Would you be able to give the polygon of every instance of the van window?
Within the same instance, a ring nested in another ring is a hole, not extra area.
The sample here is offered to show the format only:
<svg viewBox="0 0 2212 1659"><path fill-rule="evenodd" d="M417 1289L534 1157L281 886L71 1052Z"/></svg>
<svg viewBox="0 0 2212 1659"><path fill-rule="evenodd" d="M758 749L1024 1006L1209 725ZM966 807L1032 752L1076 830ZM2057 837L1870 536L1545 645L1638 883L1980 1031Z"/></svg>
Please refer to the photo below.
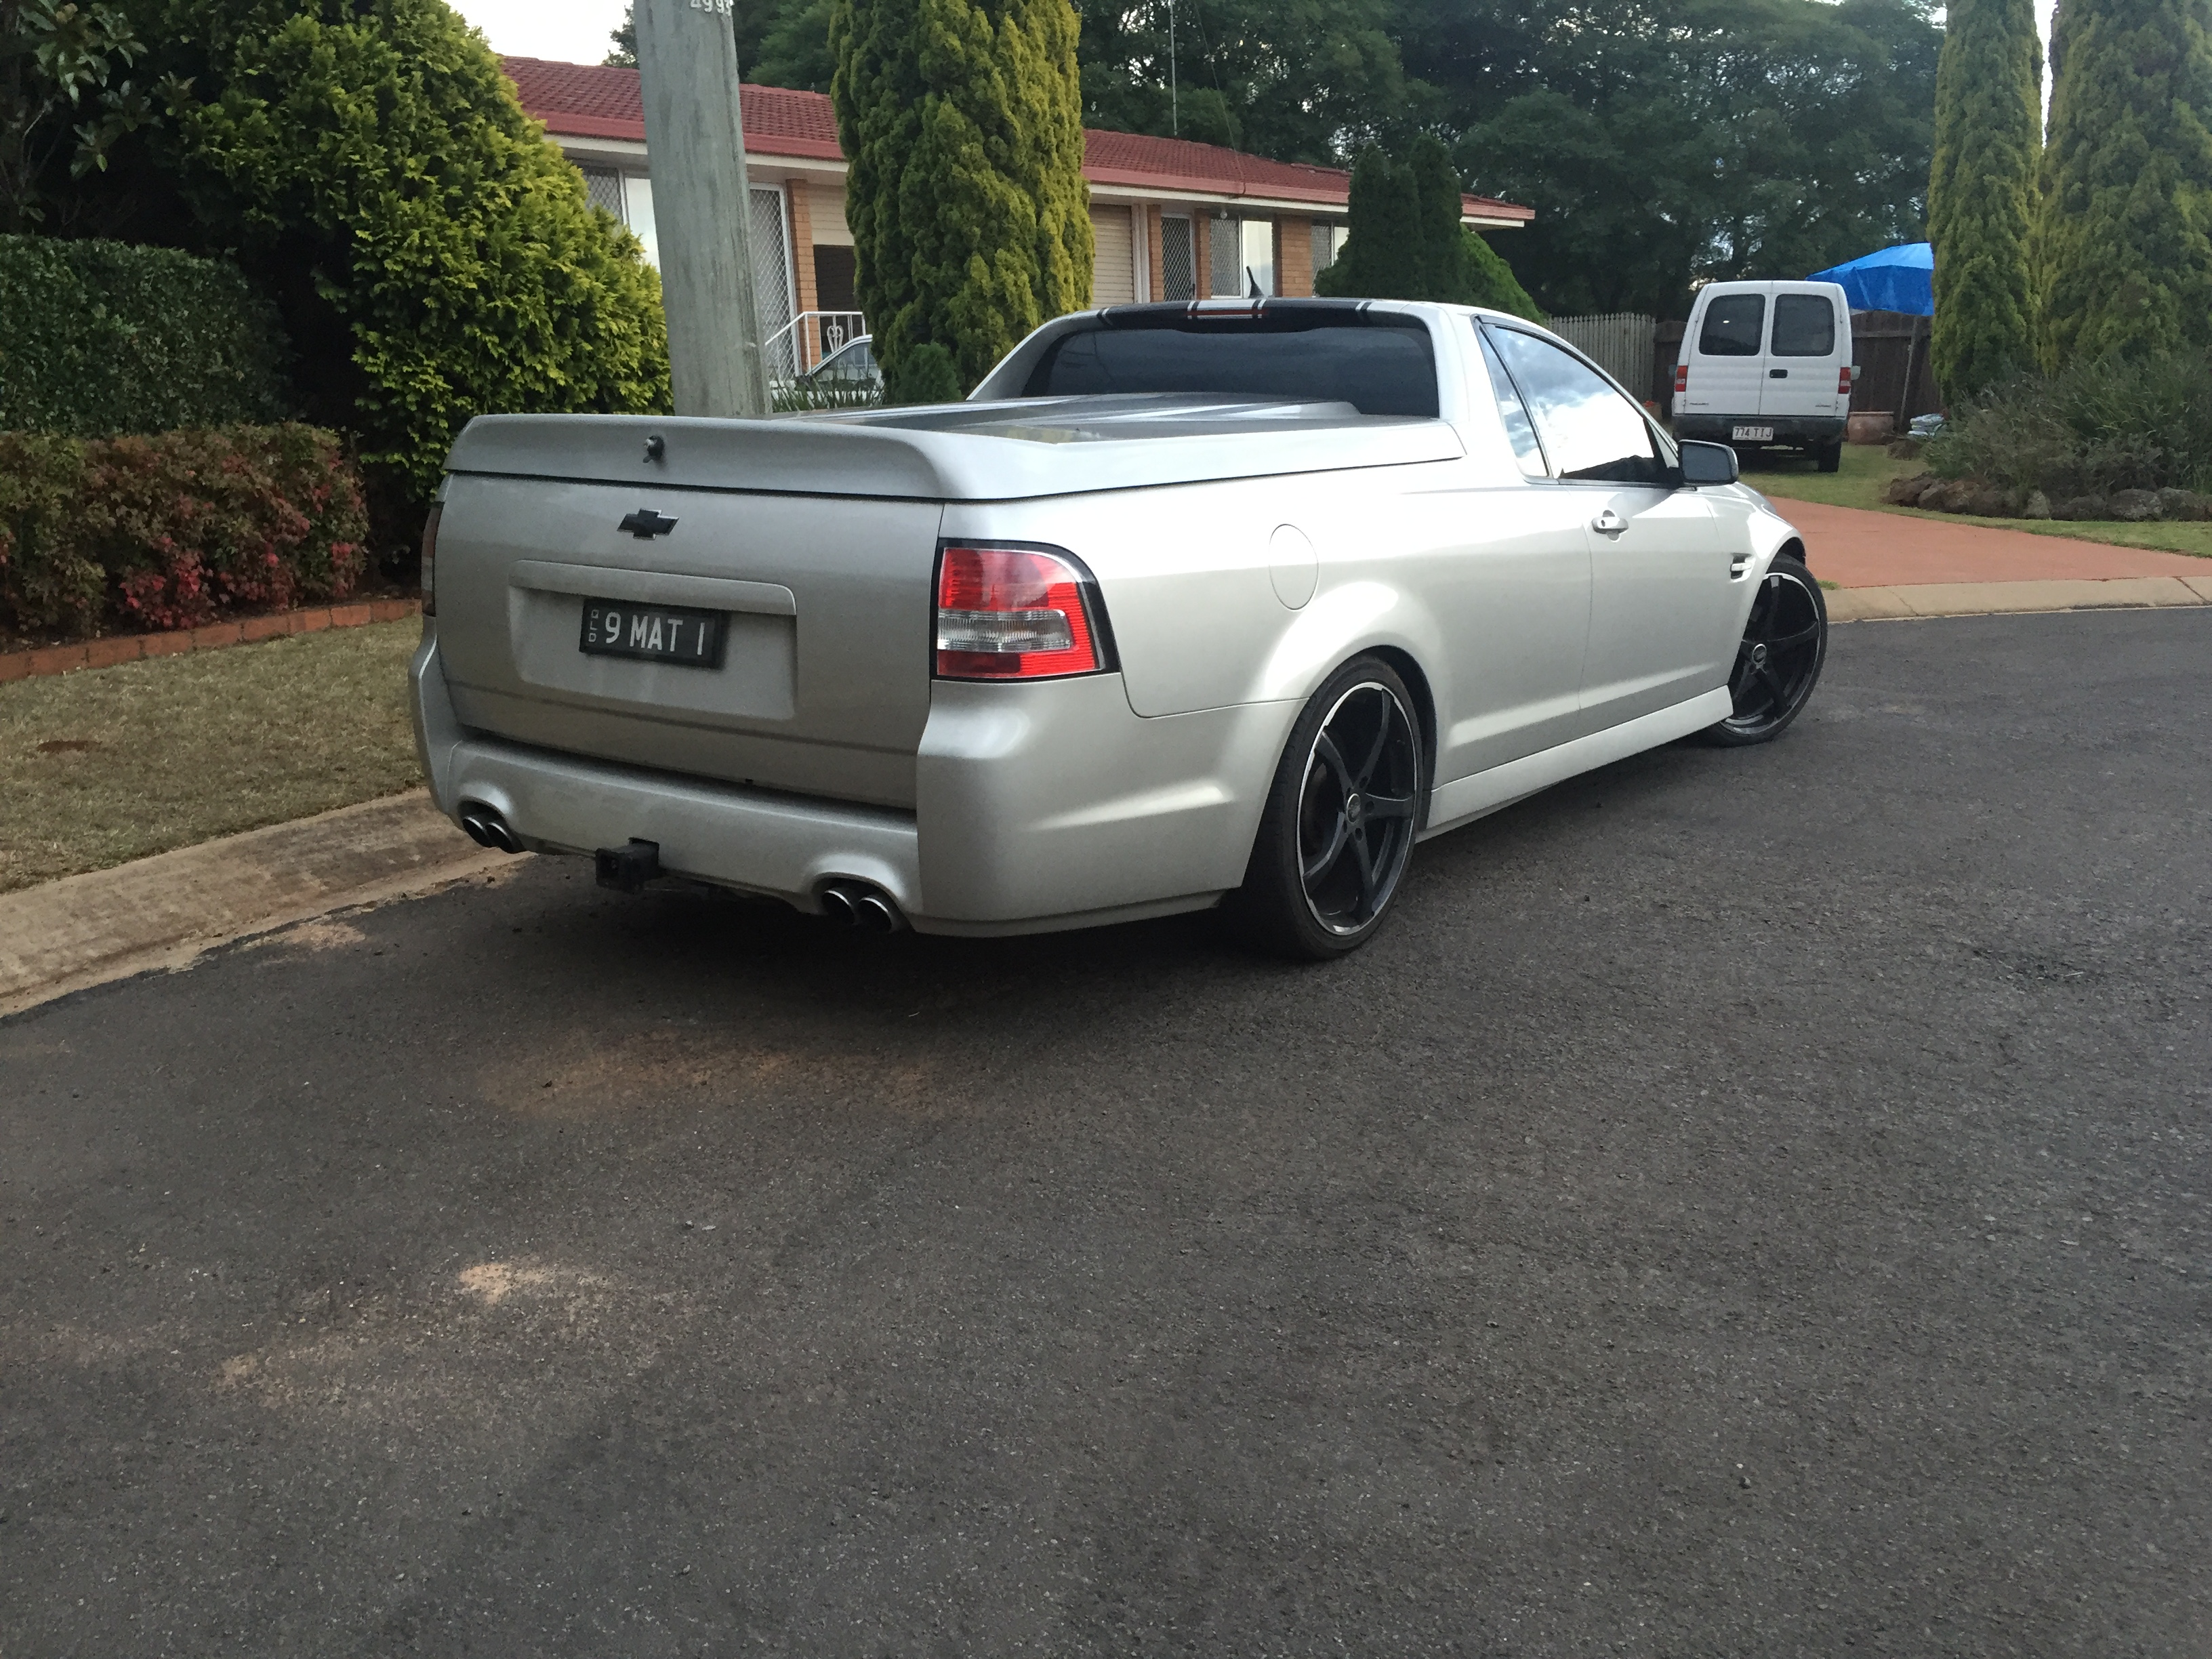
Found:
<svg viewBox="0 0 2212 1659"><path fill-rule="evenodd" d="M1765 296L1753 293L1720 295L1709 303L1699 337L1698 351L1707 356L1755 356L1760 355L1765 304Z"/></svg>
<svg viewBox="0 0 2212 1659"><path fill-rule="evenodd" d="M1568 480L1659 484L1668 482L1669 469L1659 454L1643 411L1593 368L1553 343L1516 330L1501 327L1484 331L1510 370L1512 380L1533 413L1558 477Z"/></svg>
<svg viewBox="0 0 2212 1659"><path fill-rule="evenodd" d="M1833 307L1826 295L1785 295L1777 296L1771 354L1780 356L1826 357L1833 354L1836 338L1836 322Z"/></svg>

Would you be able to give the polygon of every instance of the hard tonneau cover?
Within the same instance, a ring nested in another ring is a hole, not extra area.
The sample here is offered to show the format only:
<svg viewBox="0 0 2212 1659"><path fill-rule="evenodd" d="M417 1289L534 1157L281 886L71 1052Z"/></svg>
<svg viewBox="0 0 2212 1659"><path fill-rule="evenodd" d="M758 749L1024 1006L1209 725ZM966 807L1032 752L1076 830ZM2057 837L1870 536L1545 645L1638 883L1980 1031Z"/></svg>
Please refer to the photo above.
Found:
<svg viewBox="0 0 2212 1659"><path fill-rule="evenodd" d="M1349 405L1232 401L1182 393L1024 399L749 421L622 416L486 416L471 421L453 447L447 470L460 474L782 494L939 501L1013 500L1228 479L1452 460L1464 453L1458 434L1444 421L1361 416ZM647 459L647 438L662 439L661 459Z"/></svg>

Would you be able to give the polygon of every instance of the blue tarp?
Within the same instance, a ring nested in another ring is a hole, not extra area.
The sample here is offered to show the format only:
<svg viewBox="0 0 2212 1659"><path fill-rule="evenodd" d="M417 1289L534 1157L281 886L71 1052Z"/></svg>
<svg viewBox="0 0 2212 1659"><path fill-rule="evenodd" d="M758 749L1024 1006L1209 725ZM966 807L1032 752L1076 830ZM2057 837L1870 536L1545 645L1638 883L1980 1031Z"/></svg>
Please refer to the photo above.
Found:
<svg viewBox="0 0 2212 1659"><path fill-rule="evenodd" d="M1854 310L1883 310L1921 316L1932 316L1932 246L1925 241L1893 246L1810 275L1808 280L1836 282L1844 288Z"/></svg>

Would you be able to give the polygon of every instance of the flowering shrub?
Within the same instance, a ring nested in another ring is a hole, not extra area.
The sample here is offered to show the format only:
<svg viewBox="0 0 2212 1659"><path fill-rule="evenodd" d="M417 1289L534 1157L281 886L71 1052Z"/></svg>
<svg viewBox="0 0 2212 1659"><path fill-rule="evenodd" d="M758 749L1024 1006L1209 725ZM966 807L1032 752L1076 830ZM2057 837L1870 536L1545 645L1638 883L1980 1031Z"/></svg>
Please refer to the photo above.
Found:
<svg viewBox="0 0 2212 1659"><path fill-rule="evenodd" d="M91 635L105 627L152 632L196 626L226 612L275 610L346 597L367 569L367 530L361 482L332 434L301 425L192 430L91 441L0 433L0 624L22 631Z"/></svg>

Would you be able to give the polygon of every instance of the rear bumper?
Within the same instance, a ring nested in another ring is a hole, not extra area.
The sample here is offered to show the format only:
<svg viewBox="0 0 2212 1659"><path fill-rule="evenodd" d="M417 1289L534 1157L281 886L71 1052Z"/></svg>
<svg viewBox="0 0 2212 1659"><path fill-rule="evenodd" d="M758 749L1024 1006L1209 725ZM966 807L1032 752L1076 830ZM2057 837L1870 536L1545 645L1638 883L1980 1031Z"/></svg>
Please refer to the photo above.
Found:
<svg viewBox="0 0 2212 1659"><path fill-rule="evenodd" d="M1264 797L1297 705L1273 702L1147 720L1132 713L1118 675L1014 686L938 683L917 763L917 805L914 813L766 791L574 756L463 729L447 696L432 624L414 665L416 721L423 767L440 810L456 817L464 800L495 807L532 851L585 854L636 839L655 842L665 872L818 910L822 890L835 880L865 880L888 891L918 931L963 934L1016 933L1081 927L1206 907L1242 880Z"/></svg>
<svg viewBox="0 0 2212 1659"><path fill-rule="evenodd" d="M1840 442L1845 436L1849 418L1773 416L1675 415L1673 424L1675 434L1680 439L1732 443L1734 429L1739 426L1771 428L1775 434L1771 442L1778 447Z"/></svg>

